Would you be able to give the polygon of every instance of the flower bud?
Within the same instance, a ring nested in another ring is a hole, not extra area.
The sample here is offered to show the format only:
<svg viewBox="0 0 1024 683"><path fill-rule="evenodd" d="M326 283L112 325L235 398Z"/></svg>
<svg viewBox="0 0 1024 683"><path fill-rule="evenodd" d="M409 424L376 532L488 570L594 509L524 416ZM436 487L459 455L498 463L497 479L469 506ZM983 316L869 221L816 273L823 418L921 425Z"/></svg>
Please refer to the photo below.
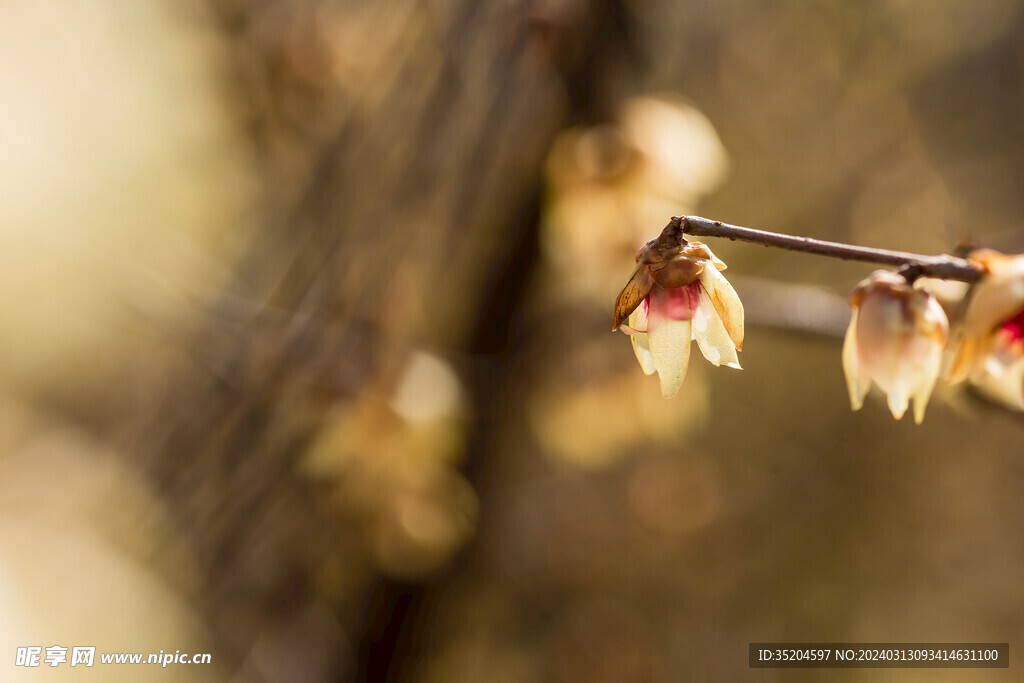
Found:
<svg viewBox="0 0 1024 683"><path fill-rule="evenodd" d="M913 398L915 422L920 423L940 371L942 355L948 339L948 321L944 311L930 292L911 286L903 276L881 269L859 283L849 297L853 312L843 347L843 367L847 381L852 408L859 411L873 381L887 394L889 407L895 419L901 419Z"/></svg>

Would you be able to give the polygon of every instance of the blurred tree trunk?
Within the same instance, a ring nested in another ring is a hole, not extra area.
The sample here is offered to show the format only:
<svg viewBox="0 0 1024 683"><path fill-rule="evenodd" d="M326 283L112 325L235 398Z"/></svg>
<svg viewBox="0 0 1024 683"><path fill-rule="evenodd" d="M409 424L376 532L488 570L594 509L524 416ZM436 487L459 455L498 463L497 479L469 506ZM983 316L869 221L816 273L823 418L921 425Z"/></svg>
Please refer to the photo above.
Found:
<svg viewBox="0 0 1024 683"><path fill-rule="evenodd" d="M245 670L257 677L305 661L308 681L348 674L375 681L411 640L400 637L402 614L415 615L418 587L384 580L369 547L375 522L345 506L335 480L306 474L301 464L333 415L376 405L392 392L412 354L421 348L450 359L476 353L498 355L469 381L477 424L491 428L499 419L487 397L500 390L509 323L533 262L543 160L552 138L572 117L601 118L615 101L613 67L622 66L627 29L623 10L614 0L508 3L461 0L443 3L302 2L213 4L235 70L228 75L239 112L251 135L264 187L256 235L239 269L251 306L238 306L236 292L224 293L190 344L214 361L166 371L158 404L137 431L152 477L197 551L210 620L241 663L255 642L288 660ZM309 605L324 606L342 628L332 632ZM382 417L381 438L394 426ZM462 451L487 442L476 437Z"/></svg>

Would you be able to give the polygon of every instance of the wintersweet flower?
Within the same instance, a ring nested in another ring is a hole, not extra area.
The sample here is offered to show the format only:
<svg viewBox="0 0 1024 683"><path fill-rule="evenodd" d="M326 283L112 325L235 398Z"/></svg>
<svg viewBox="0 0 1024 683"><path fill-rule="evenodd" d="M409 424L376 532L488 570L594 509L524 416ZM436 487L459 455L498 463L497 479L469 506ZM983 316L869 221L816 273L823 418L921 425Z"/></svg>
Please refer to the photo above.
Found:
<svg viewBox="0 0 1024 683"><path fill-rule="evenodd" d="M969 258L983 268L985 274L976 286L966 312L962 326L963 338L951 368L950 380L956 382L968 378L986 394L1018 410L1024 410L1024 255L1008 256L988 248L970 253Z"/></svg>
<svg viewBox="0 0 1024 683"><path fill-rule="evenodd" d="M947 344L949 324L945 313L932 293L920 288L914 288L902 275L880 269L858 284L849 297L853 311L843 347L843 366L853 410L860 410L873 380L887 395L889 409L897 420L901 419L913 398L915 423L921 424L926 406L940 372L943 351Z"/></svg>
<svg viewBox="0 0 1024 683"><path fill-rule="evenodd" d="M740 369L737 352L743 346L743 307L733 288L719 271L727 267L703 243L685 241L671 223L660 237L647 243L637 254L637 265L630 279L616 301L613 328L630 335L635 354L645 374L658 373L663 397L669 398L677 393L688 368L691 340L695 340L704 357L713 364Z"/></svg>

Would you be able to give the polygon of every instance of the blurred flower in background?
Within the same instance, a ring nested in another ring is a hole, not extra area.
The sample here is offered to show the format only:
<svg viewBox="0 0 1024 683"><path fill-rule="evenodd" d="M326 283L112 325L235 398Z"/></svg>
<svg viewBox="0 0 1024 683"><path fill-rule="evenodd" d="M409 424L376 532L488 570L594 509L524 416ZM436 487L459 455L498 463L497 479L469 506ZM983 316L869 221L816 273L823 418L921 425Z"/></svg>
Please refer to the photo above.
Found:
<svg viewBox="0 0 1024 683"><path fill-rule="evenodd" d="M455 469L464 453L468 421L466 397L458 377L447 362L433 354L417 351L411 356L391 392L367 391L355 405L339 406L327 421L306 454L303 469L318 480L334 483L333 498L341 520L358 519L366 526L374 566L390 575L411 579L436 571L471 537L476 525L478 501L472 488Z"/></svg>
<svg viewBox="0 0 1024 683"><path fill-rule="evenodd" d="M692 212L701 198L714 190L724 179L728 167L727 154L711 123L697 108L676 96L634 97L623 104L616 120L594 126L567 130L556 139L546 162L547 196L542 242L545 255L566 281L564 291L573 297L595 298L614 284L623 254L632 256L636 244L646 241L652 226L663 225L668 217Z"/></svg>
<svg viewBox="0 0 1024 683"><path fill-rule="evenodd" d="M635 256L637 244L646 241L653 226L663 225L668 217L694 210L700 201L722 183L728 168L727 154L712 124L694 105L675 95L632 96L621 103L612 119L595 125L571 127L557 135L544 164L545 185L540 238L545 307L553 311L582 309L603 315L621 283L622 264ZM609 367L607 358L616 357L614 341L601 335L574 335L576 339L571 357L556 365L531 391L529 424L546 454L586 470L611 468L634 449L648 443L668 444L704 418L709 403L702 373L692 373L687 388L687 411L683 415L656 397L641 374L623 364Z"/></svg>

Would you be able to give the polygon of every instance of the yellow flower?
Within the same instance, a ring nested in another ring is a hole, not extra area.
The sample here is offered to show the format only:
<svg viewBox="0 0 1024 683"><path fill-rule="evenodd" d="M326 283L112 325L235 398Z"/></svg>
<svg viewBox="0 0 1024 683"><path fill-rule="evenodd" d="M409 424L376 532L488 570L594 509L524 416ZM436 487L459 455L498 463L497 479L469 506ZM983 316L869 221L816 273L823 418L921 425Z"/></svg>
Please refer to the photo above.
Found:
<svg viewBox="0 0 1024 683"><path fill-rule="evenodd" d="M920 424L940 370L943 351L948 339L948 321L944 311L931 293L911 285L899 274L880 269L858 284L851 294L850 301L853 311L843 347L843 366L853 410L859 410L873 380L887 394L889 407L895 419L901 419L912 397L914 401L915 422Z"/></svg>
<svg viewBox="0 0 1024 683"><path fill-rule="evenodd" d="M984 268L985 274L975 288L962 324L963 338L950 371L950 380L956 382L968 378L986 394L1018 410L1024 410L1024 255L1010 256L988 249L974 251L969 258Z"/></svg>
<svg viewBox="0 0 1024 683"><path fill-rule="evenodd" d="M719 271L727 267L701 242L685 242L679 233L666 229L662 236L647 243L637 254L637 267L616 302L613 327L630 335L636 356L644 372L649 375L658 372L663 396L668 399L677 393L688 368L691 340L696 340L704 357L716 366L723 365L739 369L737 351L743 347L743 307L733 288Z"/></svg>

